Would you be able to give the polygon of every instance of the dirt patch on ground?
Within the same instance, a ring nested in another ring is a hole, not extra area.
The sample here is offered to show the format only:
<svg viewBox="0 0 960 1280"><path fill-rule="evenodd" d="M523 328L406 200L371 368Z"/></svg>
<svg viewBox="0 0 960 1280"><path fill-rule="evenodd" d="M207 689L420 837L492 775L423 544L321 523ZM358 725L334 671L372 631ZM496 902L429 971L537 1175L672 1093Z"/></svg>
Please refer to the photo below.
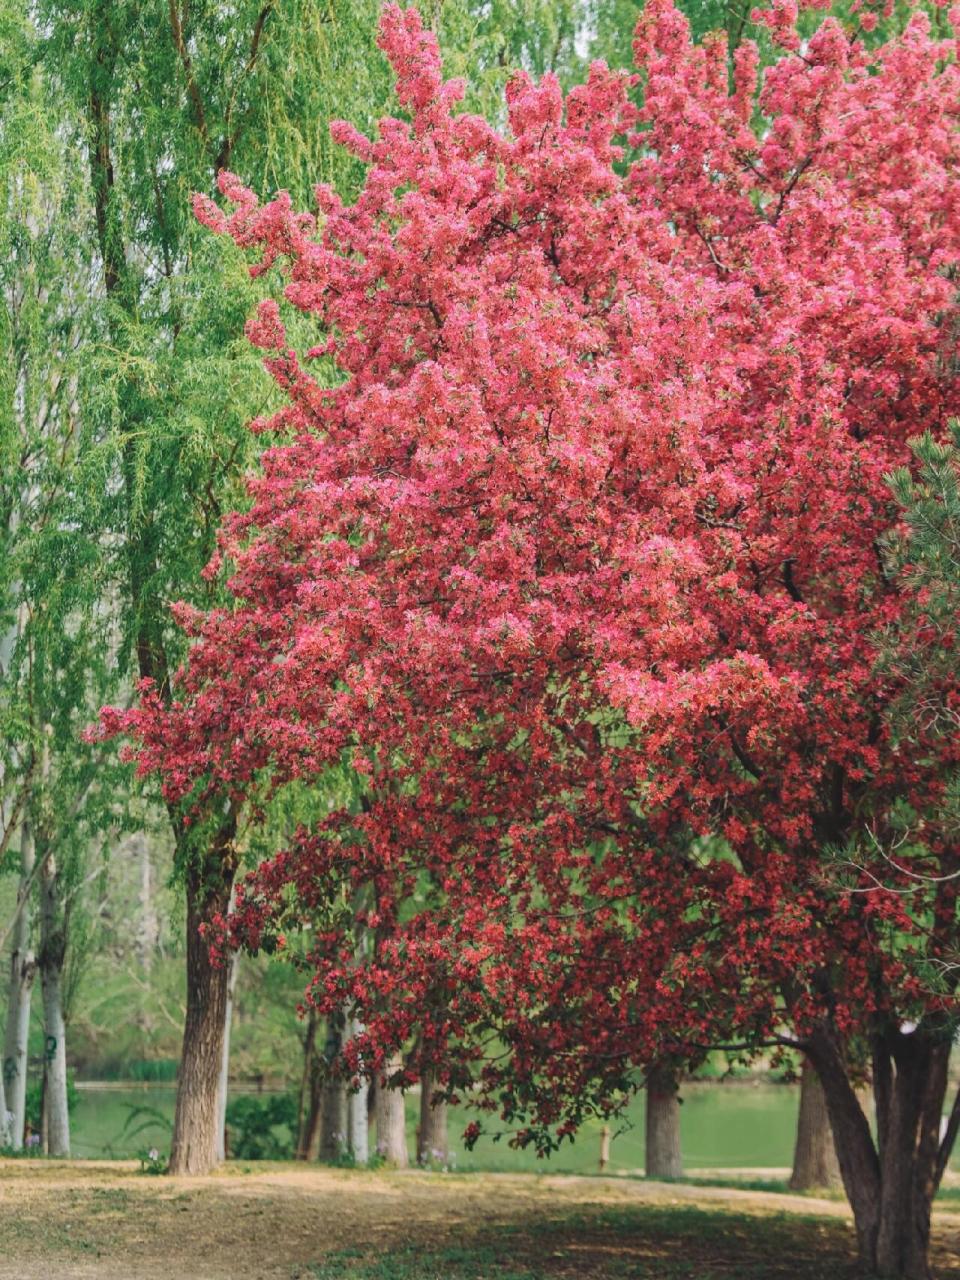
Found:
<svg viewBox="0 0 960 1280"><path fill-rule="evenodd" d="M286 1280L333 1276L433 1276L606 1277L687 1276L831 1278L855 1274L846 1208L839 1202L737 1189L651 1183L615 1178L367 1172L318 1168L231 1166L214 1177L185 1180L142 1176L131 1163L0 1161L0 1280ZM960 1280L960 1214L938 1214L938 1274ZM467 1263L448 1263L453 1246L466 1250Z"/></svg>

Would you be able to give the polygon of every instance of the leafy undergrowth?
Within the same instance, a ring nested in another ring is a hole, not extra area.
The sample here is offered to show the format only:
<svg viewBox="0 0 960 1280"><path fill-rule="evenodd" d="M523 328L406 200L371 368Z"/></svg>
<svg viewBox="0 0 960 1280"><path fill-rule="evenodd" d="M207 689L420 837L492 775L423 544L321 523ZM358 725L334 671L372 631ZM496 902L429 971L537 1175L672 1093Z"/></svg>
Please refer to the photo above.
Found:
<svg viewBox="0 0 960 1280"><path fill-rule="evenodd" d="M759 1216L686 1207L632 1206L541 1218L488 1231L475 1240L429 1250L411 1245L396 1249L345 1249L329 1254L306 1271L293 1273L314 1280L571 1280L589 1277L599 1280L827 1280L859 1280L851 1231L843 1222L786 1215ZM940 1252L937 1276L952 1280L960 1275L960 1258Z"/></svg>

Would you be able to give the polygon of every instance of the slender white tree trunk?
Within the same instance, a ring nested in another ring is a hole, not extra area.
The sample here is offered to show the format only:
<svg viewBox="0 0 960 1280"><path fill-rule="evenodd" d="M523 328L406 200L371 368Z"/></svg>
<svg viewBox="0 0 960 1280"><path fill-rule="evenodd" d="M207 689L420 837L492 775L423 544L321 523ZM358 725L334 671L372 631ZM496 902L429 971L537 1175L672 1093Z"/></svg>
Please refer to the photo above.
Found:
<svg viewBox="0 0 960 1280"><path fill-rule="evenodd" d="M350 1150L357 1164L366 1164L369 1159L369 1137L367 1100L368 1084L364 1081L357 1092L350 1094L348 1108L348 1137Z"/></svg>
<svg viewBox="0 0 960 1280"><path fill-rule="evenodd" d="M147 975L151 970L159 934L158 918L154 898L154 882L150 853L150 843L142 832L134 836L133 849L138 862L139 882L139 924L138 949L141 966Z"/></svg>
<svg viewBox="0 0 960 1280"><path fill-rule="evenodd" d="M350 1151L356 1163L365 1165L369 1159L368 1093L369 1086L365 1078L361 1077L362 1082L358 1091L349 1095L348 1104L348 1142ZM352 1019L350 1026L351 1035L355 1036L362 1031L362 1024L356 1019Z"/></svg>
<svg viewBox="0 0 960 1280"><path fill-rule="evenodd" d="M226 1112L228 1100L231 1033L237 973L237 952L231 952L227 962L229 970L227 984L223 1041L218 1096L218 1112L217 1161L221 1162L226 1159Z"/></svg>
<svg viewBox="0 0 960 1280"><path fill-rule="evenodd" d="M23 1144L27 1074L27 1060L32 990L36 969L35 959L30 946L31 918L27 901L21 909L11 937L8 998L4 1045L3 1077L6 1088L6 1107L12 1115L10 1123L10 1145L15 1149L21 1149ZM20 885L22 893L35 866L35 849L32 829L26 819L21 826L21 866Z"/></svg>
<svg viewBox="0 0 960 1280"><path fill-rule="evenodd" d="M46 1150L52 1156L67 1157L70 1151L70 1136L67 1091L66 1049L62 994L62 977L66 940L59 881L55 857L51 854L46 860L41 877L41 941L39 959L43 1003L45 1080L44 1099Z"/></svg>
<svg viewBox="0 0 960 1280"><path fill-rule="evenodd" d="M391 1088L379 1082L376 1092L376 1150L386 1163L396 1168L406 1168L409 1163L406 1141L406 1127L404 1093L399 1089ZM389 1076L399 1071L403 1067L402 1056L398 1053L392 1056L385 1065L385 1074Z"/></svg>

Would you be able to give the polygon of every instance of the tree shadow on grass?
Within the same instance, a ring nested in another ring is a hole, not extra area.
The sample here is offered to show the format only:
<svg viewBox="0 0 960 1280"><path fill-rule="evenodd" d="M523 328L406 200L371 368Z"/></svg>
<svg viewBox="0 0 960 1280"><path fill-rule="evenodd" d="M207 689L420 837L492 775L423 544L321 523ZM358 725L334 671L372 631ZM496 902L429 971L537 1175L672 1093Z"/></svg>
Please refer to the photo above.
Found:
<svg viewBox="0 0 960 1280"><path fill-rule="evenodd" d="M524 1223L474 1229L458 1224L458 1240L429 1246L409 1244L387 1250L358 1248L334 1253L295 1274L313 1280L583 1280L821 1280L860 1280L852 1228L842 1221L794 1215L753 1215L705 1210L689 1206L629 1206L559 1215L532 1214ZM941 1240L934 1250L937 1280L960 1280L960 1254Z"/></svg>

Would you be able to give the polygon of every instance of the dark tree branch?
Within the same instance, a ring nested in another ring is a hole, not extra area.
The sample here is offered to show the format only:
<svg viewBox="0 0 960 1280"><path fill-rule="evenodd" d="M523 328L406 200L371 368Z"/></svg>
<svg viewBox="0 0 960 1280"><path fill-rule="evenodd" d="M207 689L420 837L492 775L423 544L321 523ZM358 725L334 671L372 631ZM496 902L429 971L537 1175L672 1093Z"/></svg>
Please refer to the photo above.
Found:
<svg viewBox="0 0 960 1280"><path fill-rule="evenodd" d="M944 1134L939 1147L934 1175L934 1184L935 1190L939 1187L960 1128L960 1090L958 1090L953 1103Z"/></svg>
<svg viewBox="0 0 960 1280"><path fill-rule="evenodd" d="M255 21L247 60L231 93L224 120L224 137L217 155L216 164L217 172L227 167L233 152L242 134L247 118L242 116L232 134L230 128L232 113L240 87L255 66L259 55L265 24L274 6L274 0L268 0L261 9Z"/></svg>
<svg viewBox="0 0 960 1280"><path fill-rule="evenodd" d="M789 557L784 561L783 570L783 576L784 584L788 593L793 600L798 603L803 603L803 599L795 580L793 570L794 561L793 557Z"/></svg>
<svg viewBox="0 0 960 1280"><path fill-rule="evenodd" d="M177 0L169 0L169 15L174 44L184 70L187 90L193 109L196 126L205 145L209 140L205 113L201 94L194 74L192 61L187 46Z"/></svg>

